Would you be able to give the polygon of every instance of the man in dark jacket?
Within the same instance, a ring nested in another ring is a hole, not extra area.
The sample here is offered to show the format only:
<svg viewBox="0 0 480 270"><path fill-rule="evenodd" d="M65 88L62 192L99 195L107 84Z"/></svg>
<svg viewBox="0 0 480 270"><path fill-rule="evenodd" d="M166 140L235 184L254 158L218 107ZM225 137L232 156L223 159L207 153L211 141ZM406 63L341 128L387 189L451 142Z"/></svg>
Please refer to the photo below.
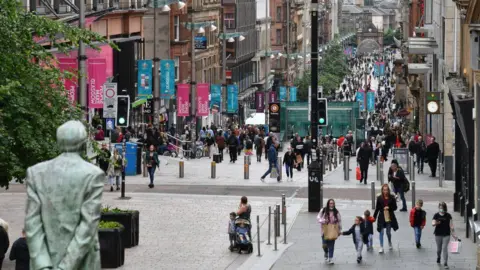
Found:
<svg viewBox="0 0 480 270"><path fill-rule="evenodd" d="M430 177L436 177L437 161L438 155L439 157L440 149L439 144L435 141L435 137L432 137L432 143L427 146L426 153L426 158L427 158L431 173Z"/></svg>
<svg viewBox="0 0 480 270"><path fill-rule="evenodd" d="M6 253L8 249L10 244L8 234L6 230L0 225L0 270L2 267L3 261Z"/></svg>
<svg viewBox="0 0 480 270"><path fill-rule="evenodd" d="M278 172L277 155L277 151L274 144L272 143L270 146L270 147L267 152L268 159L269 163L269 167L265 174L261 177L261 181L264 182L265 177L270 174L273 168L276 168ZM280 176L277 176L277 181L280 182Z"/></svg>
<svg viewBox="0 0 480 270"><path fill-rule="evenodd" d="M422 137L423 136L418 136L417 138L418 142L416 144L416 148L417 164L418 174L423 173L424 163L424 159L426 154L427 148L425 142Z"/></svg>
<svg viewBox="0 0 480 270"><path fill-rule="evenodd" d="M268 151L270 148L270 147L273 143L273 134L269 134L267 140L266 139L265 152L265 158L267 161L268 157Z"/></svg>
<svg viewBox="0 0 480 270"><path fill-rule="evenodd" d="M361 172L361 177L360 182L361 184L363 180L365 185L367 184L367 180L369 163L370 159L372 155L372 149L369 144L366 140L361 146L359 150L357 158L357 162L359 163Z"/></svg>
<svg viewBox="0 0 480 270"><path fill-rule="evenodd" d="M9 259L12 261L16 260L16 263L15 270L29 270L29 263L30 259L28 247L25 236L26 237L24 229L22 229L22 237L21 237L14 242L11 249Z"/></svg>
<svg viewBox="0 0 480 270"><path fill-rule="evenodd" d="M405 196L405 185L407 185L407 179L402 168L399 166L398 161L394 159L392 162L388 172L388 182L392 182L394 188L394 192L396 196L396 198L399 194L401 201L402 199L402 208L400 211L404 212L407 211L407 208Z"/></svg>
<svg viewBox="0 0 480 270"><path fill-rule="evenodd" d="M231 132L227 140L228 146L229 148L230 162L236 163L235 162L237 159L237 150L239 143L237 138L233 132Z"/></svg>

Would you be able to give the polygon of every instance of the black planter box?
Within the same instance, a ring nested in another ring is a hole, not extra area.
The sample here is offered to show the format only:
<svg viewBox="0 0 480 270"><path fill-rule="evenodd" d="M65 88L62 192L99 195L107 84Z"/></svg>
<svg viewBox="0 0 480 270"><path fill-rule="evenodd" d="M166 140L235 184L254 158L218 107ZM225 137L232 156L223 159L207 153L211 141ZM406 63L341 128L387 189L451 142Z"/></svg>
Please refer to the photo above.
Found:
<svg viewBox="0 0 480 270"><path fill-rule="evenodd" d="M125 260L125 248L123 244L122 238L123 228L118 228L114 229L99 229L100 254L101 260L101 268L117 268L123 265Z"/></svg>
<svg viewBox="0 0 480 270"><path fill-rule="evenodd" d="M139 225L139 211L133 211L131 212L123 212L117 213L109 212L101 214L101 221L111 221L120 223L124 226L124 230L122 234L122 238L125 248L129 248L138 245Z"/></svg>

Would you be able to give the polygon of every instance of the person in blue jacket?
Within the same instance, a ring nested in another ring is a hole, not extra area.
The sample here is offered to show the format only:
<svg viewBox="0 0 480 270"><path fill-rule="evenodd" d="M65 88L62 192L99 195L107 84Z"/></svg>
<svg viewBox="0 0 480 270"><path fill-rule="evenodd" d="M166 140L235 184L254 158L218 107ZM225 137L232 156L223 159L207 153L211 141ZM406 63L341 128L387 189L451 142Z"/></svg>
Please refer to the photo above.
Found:
<svg viewBox="0 0 480 270"><path fill-rule="evenodd" d="M278 171L277 155L277 151L274 144L272 143L269 148L267 154L269 163L269 167L265 174L261 177L261 181L264 182L265 177L270 174L273 168L274 168ZM277 181L280 182L280 176L277 176Z"/></svg>

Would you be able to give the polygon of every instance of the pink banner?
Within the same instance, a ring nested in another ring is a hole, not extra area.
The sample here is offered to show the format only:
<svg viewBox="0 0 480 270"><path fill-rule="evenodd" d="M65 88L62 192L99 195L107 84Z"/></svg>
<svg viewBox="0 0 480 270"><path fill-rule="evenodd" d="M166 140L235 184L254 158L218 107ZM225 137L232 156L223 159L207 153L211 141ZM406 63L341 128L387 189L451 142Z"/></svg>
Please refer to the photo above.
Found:
<svg viewBox="0 0 480 270"><path fill-rule="evenodd" d="M89 103L88 108L103 108L103 85L106 81L106 60L101 58L95 59L88 59L88 73L89 99Z"/></svg>
<svg viewBox="0 0 480 270"><path fill-rule="evenodd" d="M189 111L190 107L190 85L188 84L178 84L177 87L177 116L188 116L190 115Z"/></svg>
<svg viewBox="0 0 480 270"><path fill-rule="evenodd" d="M197 101L196 99L197 105L197 116L208 116L209 114L209 95L210 85L207 83L200 83L198 84L197 85Z"/></svg>
<svg viewBox="0 0 480 270"><path fill-rule="evenodd" d="M102 58L106 59L106 74L107 78L109 77L113 77L113 49L109 46L111 45L100 45L98 50L91 48L86 47L86 55L88 59L93 59ZM54 56L59 59L62 58L77 58L78 54L78 50L72 50L65 54L60 52L56 53L54 53Z"/></svg>
<svg viewBox="0 0 480 270"><path fill-rule="evenodd" d="M66 89L69 101L73 104L76 102L77 98L77 77L76 77L78 73L77 63L78 63L76 58L62 58L57 60L59 61L58 68L63 72L67 71L71 73L72 73L72 77L67 79L65 76L63 80L65 89Z"/></svg>

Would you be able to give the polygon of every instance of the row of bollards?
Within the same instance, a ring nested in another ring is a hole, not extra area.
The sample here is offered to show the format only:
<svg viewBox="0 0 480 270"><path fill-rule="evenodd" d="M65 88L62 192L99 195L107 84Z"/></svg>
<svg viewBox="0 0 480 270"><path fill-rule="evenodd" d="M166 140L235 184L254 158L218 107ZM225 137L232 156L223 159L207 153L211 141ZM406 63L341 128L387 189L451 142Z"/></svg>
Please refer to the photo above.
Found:
<svg viewBox="0 0 480 270"><path fill-rule="evenodd" d="M281 224L284 228L283 240L283 244L287 244L287 225L286 214L287 216L286 201L285 194L282 194L282 200L281 204L276 204L272 212L272 206L268 206L268 236L266 245L271 245L272 225L272 215L273 213L273 239L274 251L277 251L278 249L277 237L280 237L281 233ZM258 250L258 256L261 256L260 249L260 239L259 234L260 228L257 224L257 239L259 252ZM257 215L257 223L259 223L259 218Z"/></svg>

